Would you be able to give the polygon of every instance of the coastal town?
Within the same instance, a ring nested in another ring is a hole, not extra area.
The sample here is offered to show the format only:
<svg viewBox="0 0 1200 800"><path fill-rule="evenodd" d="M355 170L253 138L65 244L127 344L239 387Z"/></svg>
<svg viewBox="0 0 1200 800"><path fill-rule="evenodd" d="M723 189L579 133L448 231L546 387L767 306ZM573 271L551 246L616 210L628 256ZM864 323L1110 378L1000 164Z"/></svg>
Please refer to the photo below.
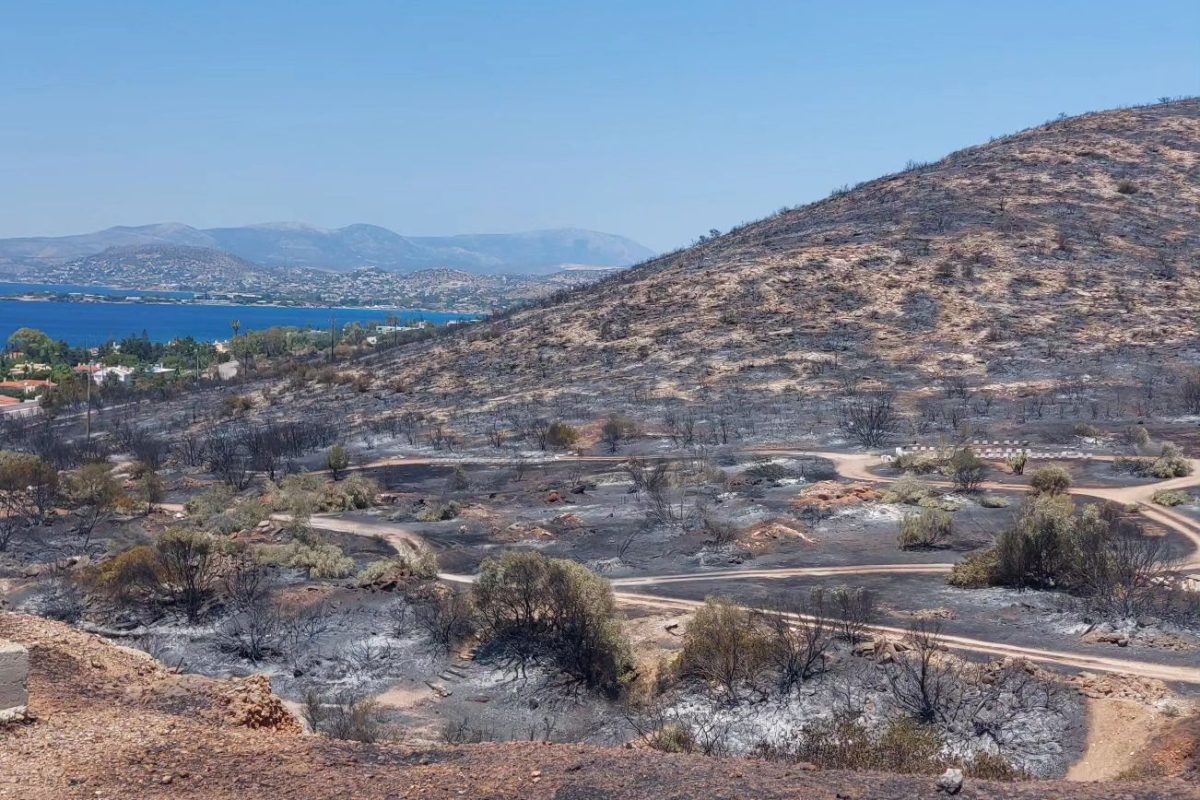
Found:
<svg viewBox="0 0 1200 800"><path fill-rule="evenodd" d="M90 402L93 406L135 390L165 389L182 381L229 381L251 369L260 371L274 360L306 357L343 358L397 345L432 334L437 326L422 319L405 325L389 317L389 324L348 324L323 330L279 327L258 331L242 331L238 320L231 321L232 338L204 343L192 337L179 337L164 343L153 341L146 332L107 342L97 347L76 347L33 328L21 328L10 336L0 354L0 419L35 416L57 403ZM447 320L446 326L458 325L458 320Z"/></svg>

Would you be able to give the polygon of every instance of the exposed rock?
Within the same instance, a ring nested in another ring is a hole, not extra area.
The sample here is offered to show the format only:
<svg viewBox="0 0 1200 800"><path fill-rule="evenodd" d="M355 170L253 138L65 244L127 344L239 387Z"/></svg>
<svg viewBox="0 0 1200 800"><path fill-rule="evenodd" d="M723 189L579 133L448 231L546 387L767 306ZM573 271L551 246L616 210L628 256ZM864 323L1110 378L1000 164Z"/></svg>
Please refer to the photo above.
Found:
<svg viewBox="0 0 1200 800"><path fill-rule="evenodd" d="M961 790L963 785L963 776L960 769L947 769L936 783L939 792L943 792L947 794L954 795L958 794Z"/></svg>

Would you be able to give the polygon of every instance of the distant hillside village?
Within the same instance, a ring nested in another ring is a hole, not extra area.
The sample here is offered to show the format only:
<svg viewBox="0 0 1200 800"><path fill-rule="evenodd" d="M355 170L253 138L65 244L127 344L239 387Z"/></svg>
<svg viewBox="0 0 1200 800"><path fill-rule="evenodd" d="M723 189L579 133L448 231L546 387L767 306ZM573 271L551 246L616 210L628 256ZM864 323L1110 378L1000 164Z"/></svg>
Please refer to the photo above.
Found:
<svg viewBox="0 0 1200 800"><path fill-rule="evenodd" d="M164 343L153 341L146 332L88 348L76 347L33 328L21 328L9 337L6 349L0 353L0 419L28 416L91 399L94 404L142 391L167 390L179 382L228 381L251 372L258 374L267 369L284 368L291 360L339 360L433 336L437 327L423 320L410 325L390 324L364 326L353 322L333 331L280 327L242 332L238 321L231 321L231 339L206 343L184 336Z"/></svg>

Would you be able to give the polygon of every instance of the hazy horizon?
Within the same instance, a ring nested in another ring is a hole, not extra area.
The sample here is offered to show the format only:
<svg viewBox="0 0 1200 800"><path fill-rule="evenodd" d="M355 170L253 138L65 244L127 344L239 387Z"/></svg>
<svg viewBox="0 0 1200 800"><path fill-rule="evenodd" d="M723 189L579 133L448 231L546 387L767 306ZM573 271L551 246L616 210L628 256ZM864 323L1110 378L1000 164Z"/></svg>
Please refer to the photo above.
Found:
<svg viewBox="0 0 1200 800"><path fill-rule="evenodd" d="M0 71L9 125L0 130L0 237L55 236L175 220L199 228L242 226L264 220L302 221L324 229L372 223L411 237L513 232L572 227L626 236L658 252L688 243L698 235L826 196L833 187L867 179L1057 117L1200 91L1200 7L1180 2L1011 3L992 5L863 3L853 15L826 4L740 5L720 2L511 7L503 15L478 2L434 7L356 1L320 10L284 4L216 2L184 8L137 1L118 4L28 4L8 10L0 36Z"/></svg>

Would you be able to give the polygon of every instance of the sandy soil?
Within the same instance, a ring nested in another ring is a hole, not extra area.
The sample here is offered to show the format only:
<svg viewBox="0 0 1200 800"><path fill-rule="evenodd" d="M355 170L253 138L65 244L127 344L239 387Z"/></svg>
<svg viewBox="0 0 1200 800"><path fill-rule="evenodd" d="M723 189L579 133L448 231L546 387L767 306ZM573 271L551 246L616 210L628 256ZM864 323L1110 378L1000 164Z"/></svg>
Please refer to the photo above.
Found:
<svg viewBox="0 0 1200 800"><path fill-rule="evenodd" d="M1071 781L1100 781L1113 779L1131 766L1139 753L1151 739L1161 721L1154 710L1141 703L1129 700L1106 698L1088 699L1087 710L1088 715L1087 748L1082 758L1070 767L1065 778Z"/></svg>

